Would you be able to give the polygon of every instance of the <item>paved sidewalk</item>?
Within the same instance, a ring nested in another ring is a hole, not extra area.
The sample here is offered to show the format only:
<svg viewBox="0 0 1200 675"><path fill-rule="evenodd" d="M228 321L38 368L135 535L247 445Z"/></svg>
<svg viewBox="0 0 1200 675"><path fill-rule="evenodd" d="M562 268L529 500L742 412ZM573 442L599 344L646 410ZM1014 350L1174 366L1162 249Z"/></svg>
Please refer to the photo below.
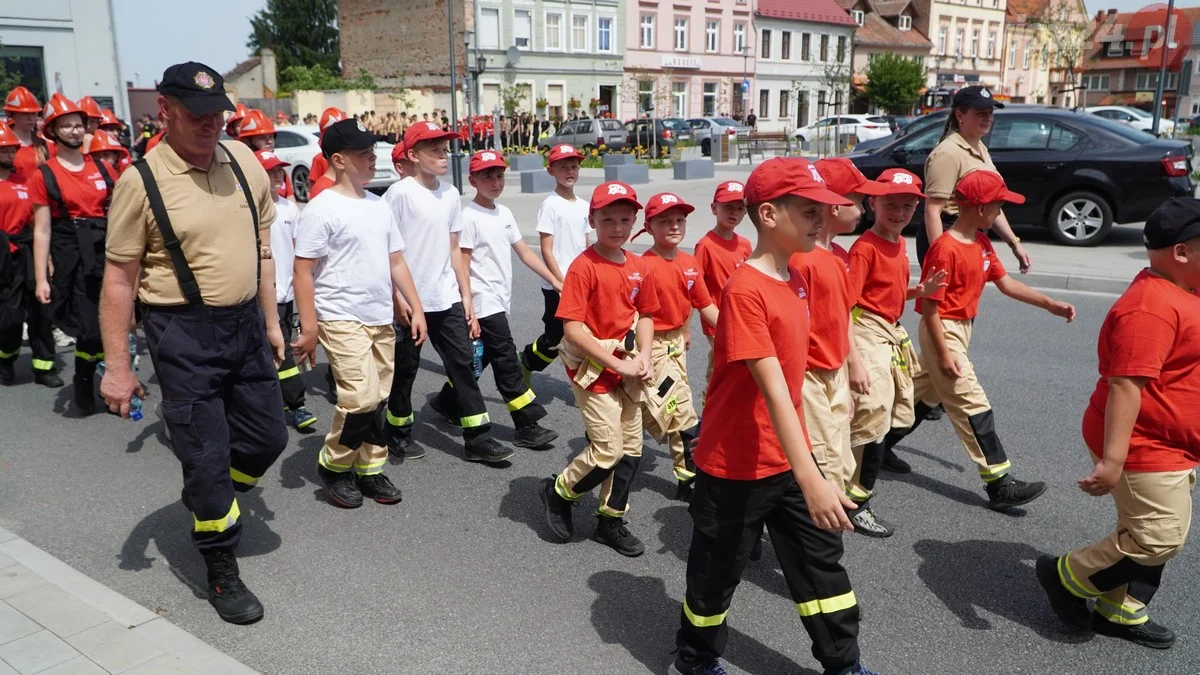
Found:
<svg viewBox="0 0 1200 675"><path fill-rule="evenodd" d="M217 674L229 675L252 674L256 672L198 639L168 621L79 572L8 530L0 527L0 675L99 675L120 673L132 675Z"/></svg>

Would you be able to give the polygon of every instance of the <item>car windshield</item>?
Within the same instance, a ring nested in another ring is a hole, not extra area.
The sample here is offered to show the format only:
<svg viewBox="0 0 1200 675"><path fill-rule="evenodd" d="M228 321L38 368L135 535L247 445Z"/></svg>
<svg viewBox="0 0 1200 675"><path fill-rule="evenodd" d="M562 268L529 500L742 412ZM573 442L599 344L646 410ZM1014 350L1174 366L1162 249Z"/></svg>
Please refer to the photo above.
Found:
<svg viewBox="0 0 1200 675"><path fill-rule="evenodd" d="M1150 113L1136 108L1127 107L1122 109L1137 117L1144 119L1149 119L1152 117Z"/></svg>
<svg viewBox="0 0 1200 675"><path fill-rule="evenodd" d="M1096 125L1109 132L1140 145L1143 145L1156 140L1154 136L1144 131L1136 129L1125 124L1120 123L1095 115L1091 115L1087 117L1088 122Z"/></svg>
<svg viewBox="0 0 1200 675"><path fill-rule="evenodd" d="M620 130L624 127L616 120L604 119L606 120L600 120L601 128L606 131L613 131Z"/></svg>
<svg viewBox="0 0 1200 675"><path fill-rule="evenodd" d="M739 126L740 124L736 121L729 118L725 118L719 117L717 118L711 118L714 122L722 126Z"/></svg>
<svg viewBox="0 0 1200 675"><path fill-rule="evenodd" d="M686 131L690 131L690 128L684 120L677 118L669 118L661 120L664 127L671 129Z"/></svg>
<svg viewBox="0 0 1200 675"><path fill-rule="evenodd" d="M886 118L878 116L872 116L866 118L868 122L875 123L883 124L887 124L889 122Z"/></svg>

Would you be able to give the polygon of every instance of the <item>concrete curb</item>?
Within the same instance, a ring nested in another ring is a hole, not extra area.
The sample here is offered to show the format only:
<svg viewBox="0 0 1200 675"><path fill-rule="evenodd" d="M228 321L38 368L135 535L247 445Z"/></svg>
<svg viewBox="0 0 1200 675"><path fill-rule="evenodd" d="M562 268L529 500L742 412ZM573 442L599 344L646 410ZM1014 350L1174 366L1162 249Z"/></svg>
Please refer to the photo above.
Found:
<svg viewBox="0 0 1200 675"><path fill-rule="evenodd" d="M163 652L177 659L183 664L200 672L218 672L227 674L252 675L258 673L149 610L76 570L48 553L0 526L0 551L50 583L109 617L112 621L134 631Z"/></svg>
<svg viewBox="0 0 1200 675"><path fill-rule="evenodd" d="M1081 275L1031 272L1023 275L1013 269L1013 277L1032 287L1105 293L1119 295L1127 289L1133 279L1125 279L1098 277ZM911 265L910 269L914 279L919 278L922 269L917 265Z"/></svg>

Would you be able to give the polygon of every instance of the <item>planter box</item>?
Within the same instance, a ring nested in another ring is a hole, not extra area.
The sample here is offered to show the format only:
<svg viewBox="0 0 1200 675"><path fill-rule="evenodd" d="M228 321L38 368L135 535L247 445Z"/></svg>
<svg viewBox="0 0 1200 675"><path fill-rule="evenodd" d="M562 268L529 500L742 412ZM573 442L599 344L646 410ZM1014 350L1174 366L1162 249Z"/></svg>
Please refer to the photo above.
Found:
<svg viewBox="0 0 1200 675"><path fill-rule="evenodd" d="M512 155L508 156L509 166L509 170L513 172L538 171L544 170L543 157L539 154L524 154L520 155Z"/></svg>
<svg viewBox="0 0 1200 675"><path fill-rule="evenodd" d="M605 181L620 181L630 185L645 184L650 182L648 165L634 164L630 164L610 166L605 166Z"/></svg>
<svg viewBox="0 0 1200 675"><path fill-rule="evenodd" d="M521 189L521 193L548 193L554 191L556 187L556 180L543 168L539 166L538 170L519 172Z"/></svg>
<svg viewBox="0 0 1200 675"><path fill-rule="evenodd" d="M672 150L671 154L673 161L686 161L703 159L702 147L698 146L681 147L675 146Z"/></svg>
<svg viewBox="0 0 1200 675"><path fill-rule="evenodd" d="M631 165L636 164L636 159L632 154L618 153L610 153L602 156L604 167L612 166Z"/></svg>
<svg viewBox="0 0 1200 675"><path fill-rule="evenodd" d="M673 163L673 173L674 179L679 180L711 179L715 177L715 170L714 161L707 159L693 159L689 160L678 161Z"/></svg>

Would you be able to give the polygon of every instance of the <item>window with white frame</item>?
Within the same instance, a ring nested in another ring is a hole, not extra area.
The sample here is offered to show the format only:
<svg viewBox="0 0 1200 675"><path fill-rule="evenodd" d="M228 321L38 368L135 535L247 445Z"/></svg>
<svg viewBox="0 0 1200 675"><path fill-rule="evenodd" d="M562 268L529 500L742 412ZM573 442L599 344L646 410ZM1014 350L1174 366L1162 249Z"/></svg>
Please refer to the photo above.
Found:
<svg viewBox="0 0 1200 675"><path fill-rule="evenodd" d="M829 35L820 35L820 43L819 62L829 62L830 57L829 54Z"/></svg>
<svg viewBox="0 0 1200 675"><path fill-rule="evenodd" d="M598 17L597 22L597 52L612 52L613 30L613 23L614 21L612 17Z"/></svg>
<svg viewBox="0 0 1200 675"><path fill-rule="evenodd" d="M1107 52L1106 52L1108 56L1122 56L1124 53L1124 41L1113 41L1108 43Z"/></svg>
<svg viewBox="0 0 1200 675"><path fill-rule="evenodd" d="M560 13L553 13L548 12L545 14L546 50L563 50L563 15Z"/></svg>
<svg viewBox="0 0 1200 675"><path fill-rule="evenodd" d="M978 57L978 49L979 45L980 33L979 29L974 29L972 33L971 54L972 57Z"/></svg>
<svg viewBox="0 0 1200 675"><path fill-rule="evenodd" d="M716 115L718 88L717 82L705 82L703 85L703 116L710 117Z"/></svg>
<svg viewBox="0 0 1200 675"><path fill-rule="evenodd" d="M759 111L763 117L769 116L770 90L768 89L761 89L760 92Z"/></svg>
<svg viewBox="0 0 1200 675"><path fill-rule="evenodd" d="M939 31L938 42L938 55L945 55L946 53L947 27L941 27Z"/></svg>
<svg viewBox="0 0 1200 675"><path fill-rule="evenodd" d="M987 58L991 59L995 58L995 54L996 40L997 34L994 30L989 33L987 48Z"/></svg>
<svg viewBox="0 0 1200 675"><path fill-rule="evenodd" d="M841 63L845 62L847 57L847 41L846 36L838 36L837 41L837 49L836 56L837 56L836 63Z"/></svg>
<svg viewBox="0 0 1200 675"><path fill-rule="evenodd" d="M706 51L710 53L714 53L719 51L719 22L710 20L706 22Z"/></svg>
<svg viewBox="0 0 1200 675"><path fill-rule="evenodd" d="M687 82L672 82L672 115L675 117L687 117L686 109L687 97Z"/></svg>
<svg viewBox="0 0 1200 675"><path fill-rule="evenodd" d="M1015 68L1016 44L1015 40L1011 40L1008 46L1008 62L1007 67L1011 69Z"/></svg>
<svg viewBox="0 0 1200 675"><path fill-rule="evenodd" d="M779 93L779 98L778 117L781 119L787 119L790 115L790 91L786 90L781 90Z"/></svg>
<svg viewBox="0 0 1200 675"><path fill-rule="evenodd" d="M676 51L687 51L688 47L688 20L685 18L676 18L674 21L674 47Z"/></svg>
<svg viewBox="0 0 1200 675"><path fill-rule="evenodd" d="M638 81L638 98L640 111L645 111L649 110L653 107L654 91L654 80L643 79Z"/></svg>
<svg viewBox="0 0 1200 675"><path fill-rule="evenodd" d="M1024 46L1023 56L1022 63L1022 69L1028 70L1030 66L1031 48L1029 41L1025 41Z"/></svg>
<svg viewBox="0 0 1200 675"><path fill-rule="evenodd" d="M764 59L769 59L771 55L771 43L772 31L769 29L762 29L760 33L760 38L759 42L760 46L760 54L759 58Z"/></svg>
<svg viewBox="0 0 1200 675"><path fill-rule="evenodd" d="M572 43L571 47L573 51L589 51L590 22L588 15L572 15L571 34Z"/></svg>
<svg viewBox="0 0 1200 675"><path fill-rule="evenodd" d="M481 48L494 49L499 48L500 38L500 31L499 8L480 8L478 35L478 43Z"/></svg>
<svg viewBox="0 0 1200 675"><path fill-rule="evenodd" d="M786 61L791 59L791 42L792 32L788 31L781 31L781 59Z"/></svg>
<svg viewBox="0 0 1200 675"><path fill-rule="evenodd" d="M655 45L655 16L651 14L642 14L640 18L640 47L646 49L653 49Z"/></svg>
<svg viewBox="0 0 1200 675"><path fill-rule="evenodd" d="M954 48L954 57L960 57L963 55L963 43L965 30L960 29L956 32L956 36Z"/></svg>
<svg viewBox="0 0 1200 675"><path fill-rule="evenodd" d="M859 26L863 26L865 16L863 11L855 9L850 11L851 19Z"/></svg>
<svg viewBox="0 0 1200 675"><path fill-rule="evenodd" d="M529 49L532 45L532 16L530 10L521 10L519 9L514 11L514 20L513 24L514 38L514 45L520 49Z"/></svg>
<svg viewBox="0 0 1200 675"><path fill-rule="evenodd" d="M801 36L800 57L799 55L800 61L810 61L811 34L807 33L802 33Z"/></svg>
<svg viewBox="0 0 1200 675"><path fill-rule="evenodd" d="M744 51L746 46L746 23L737 23L734 28L734 52L741 55Z"/></svg>
<svg viewBox="0 0 1200 675"><path fill-rule="evenodd" d="M908 15L901 15L898 20L898 26L899 30L904 31L909 31L912 27L912 17Z"/></svg>

